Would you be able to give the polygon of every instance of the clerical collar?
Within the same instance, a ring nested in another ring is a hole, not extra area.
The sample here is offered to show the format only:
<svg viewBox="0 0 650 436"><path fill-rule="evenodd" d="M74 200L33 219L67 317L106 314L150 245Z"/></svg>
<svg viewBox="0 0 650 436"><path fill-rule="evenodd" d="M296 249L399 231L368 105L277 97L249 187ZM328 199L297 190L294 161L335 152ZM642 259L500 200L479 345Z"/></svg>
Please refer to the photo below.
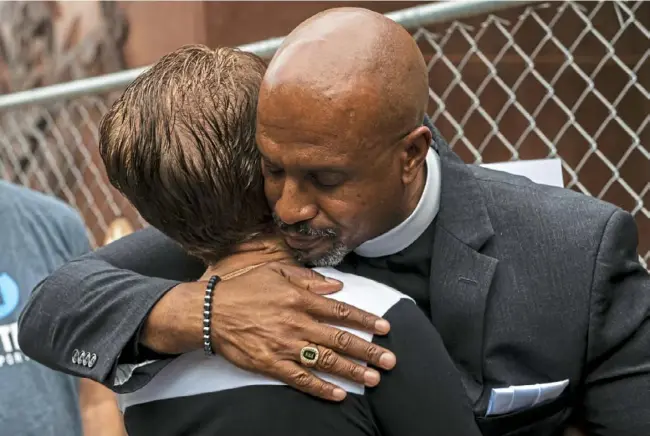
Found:
<svg viewBox="0 0 650 436"><path fill-rule="evenodd" d="M371 258L391 255L401 251L416 241L425 231L433 221L438 212L440 203L441 181L440 159L438 155L433 149L429 149L426 158L426 165L427 173L424 190L416 208L407 219L396 227L381 235L362 244L353 251L358 255Z"/></svg>

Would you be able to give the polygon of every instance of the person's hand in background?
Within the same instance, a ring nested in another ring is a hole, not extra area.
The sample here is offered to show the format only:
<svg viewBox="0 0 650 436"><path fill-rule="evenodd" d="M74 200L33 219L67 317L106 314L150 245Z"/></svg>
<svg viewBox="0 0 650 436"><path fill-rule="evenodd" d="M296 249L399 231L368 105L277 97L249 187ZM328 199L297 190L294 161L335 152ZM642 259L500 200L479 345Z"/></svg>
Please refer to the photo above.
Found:
<svg viewBox="0 0 650 436"><path fill-rule="evenodd" d="M88 379L79 379L79 400L80 410L83 432L84 436L127 436L123 423L122 415L118 407L115 394L107 388L98 383Z"/></svg>
<svg viewBox="0 0 650 436"><path fill-rule="evenodd" d="M83 432L84 436L128 436L124 427L122 414L118 406L115 394L111 390L92 380L81 378L79 382L79 405ZM110 224L105 236L104 245L108 244L133 232L133 228L127 219L119 217Z"/></svg>

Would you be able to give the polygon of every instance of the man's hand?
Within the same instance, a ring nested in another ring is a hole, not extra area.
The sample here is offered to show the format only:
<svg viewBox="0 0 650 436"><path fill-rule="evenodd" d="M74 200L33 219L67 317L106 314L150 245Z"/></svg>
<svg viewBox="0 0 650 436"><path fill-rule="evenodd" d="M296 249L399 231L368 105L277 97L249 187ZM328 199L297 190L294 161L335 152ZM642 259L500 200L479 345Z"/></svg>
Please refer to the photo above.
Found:
<svg viewBox="0 0 650 436"><path fill-rule="evenodd" d="M395 364L395 356L387 350L363 340L349 333L323 324L327 323L346 326L379 334L386 334L389 329L388 321L343 303L317 295L341 290L341 283L325 278L311 270L277 263L262 266L242 275L218 284L213 295L212 316L213 343L224 357L241 368L265 374L307 393L329 400L343 400L345 392L331 383L327 383L299 364L301 348L315 344L319 350L319 358L314 368L349 379L368 386L375 386L379 381L379 372L345 359L341 354L390 370Z"/></svg>
<svg viewBox="0 0 650 436"><path fill-rule="evenodd" d="M341 325L378 334L386 334L390 327L388 322L376 316L319 294L327 294L341 290L341 283L326 278L311 270L278 263L270 263L259 267L237 277L218 283L213 294L211 326L214 346L218 352L235 365L247 370L267 375L305 392L324 399L339 401L345 398L346 393L342 389L315 376L311 371L300 364L300 349L309 345L319 348L319 357L314 369L329 373L369 386L379 383L379 372L354 362L342 355L385 369L392 369L397 360L391 352L351 334L325 324ZM152 310L145 324L141 342L154 351L171 354L181 353L202 348L202 314L205 283L185 283L169 291Z"/></svg>
<svg viewBox="0 0 650 436"><path fill-rule="evenodd" d="M81 378L79 381L79 404L84 436L126 436L122 415L118 407L114 393L100 384L88 379Z"/></svg>

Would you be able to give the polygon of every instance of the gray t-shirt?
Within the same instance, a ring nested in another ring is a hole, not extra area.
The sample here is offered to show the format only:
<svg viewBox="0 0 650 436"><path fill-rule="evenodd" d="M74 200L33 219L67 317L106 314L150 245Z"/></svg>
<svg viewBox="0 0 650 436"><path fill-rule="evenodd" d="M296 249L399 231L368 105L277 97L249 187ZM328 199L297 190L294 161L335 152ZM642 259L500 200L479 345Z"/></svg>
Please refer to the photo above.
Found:
<svg viewBox="0 0 650 436"><path fill-rule="evenodd" d="M78 383L75 378L56 372L28 359L20 350L18 343L18 317L34 286L65 262L88 251L89 245L84 225L78 214L71 208L58 200L24 188L0 181L0 436L74 436L82 434L78 400Z"/></svg>

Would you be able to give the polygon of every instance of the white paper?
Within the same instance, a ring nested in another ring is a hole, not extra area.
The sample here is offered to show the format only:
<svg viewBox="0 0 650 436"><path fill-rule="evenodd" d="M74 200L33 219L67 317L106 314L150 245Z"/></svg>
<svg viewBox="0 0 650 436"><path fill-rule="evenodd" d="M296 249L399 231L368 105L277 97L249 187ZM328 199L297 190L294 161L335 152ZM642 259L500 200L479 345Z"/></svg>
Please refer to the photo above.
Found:
<svg viewBox="0 0 650 436"><path fill-rule="evenodd" d="M531 160L513 161L485 164L480 165L484 167L526 177L536 183L560 187L564 187L561 162L559 158L553 159Z"/></svg>

